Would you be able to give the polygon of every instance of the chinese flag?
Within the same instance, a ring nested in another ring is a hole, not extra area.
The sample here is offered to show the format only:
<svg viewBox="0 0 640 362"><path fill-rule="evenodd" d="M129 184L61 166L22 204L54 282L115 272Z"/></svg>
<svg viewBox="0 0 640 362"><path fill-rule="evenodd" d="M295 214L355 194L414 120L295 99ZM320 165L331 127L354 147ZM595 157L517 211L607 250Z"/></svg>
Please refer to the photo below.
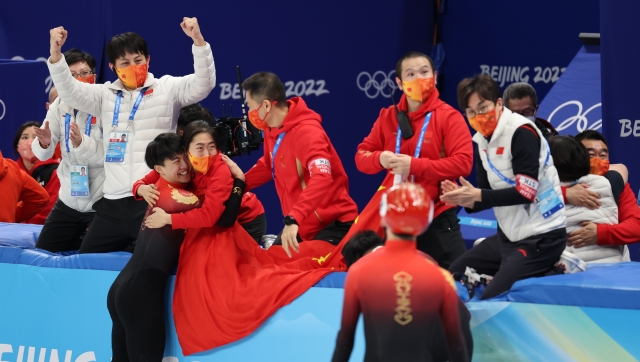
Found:
<svg viewBox="0 0 640 362"><path fill-rule="evenodd" d="M287 257L281 246L273 246L268 250L260 249L255 242L237 222L231 229L217 227L188 230L181 248L173 302L174 319L178 336L184 355L189 355L221 346L238 340L252 333L280 308L292 302L330 272L346 270L341 251L344 244L358 231L372 229L381 234L379 207L381 195L393 182L393 175L388 174L379 189L361 213L349 232L336 247L324 241L305 241L300 244L300 253L293 252L293 258Z"/></svg>

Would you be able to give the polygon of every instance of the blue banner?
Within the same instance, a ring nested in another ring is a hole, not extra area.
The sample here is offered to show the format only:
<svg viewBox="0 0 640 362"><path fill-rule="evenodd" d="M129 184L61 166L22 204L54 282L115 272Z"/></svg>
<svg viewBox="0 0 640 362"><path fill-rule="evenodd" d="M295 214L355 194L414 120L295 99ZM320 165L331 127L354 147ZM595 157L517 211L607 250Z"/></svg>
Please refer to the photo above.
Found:
<svg viewBox="0 0 640 362"><path fill-rule="evenodd" d="M583 46L571 62L562 76L541 103L538 113L538 117L548 120L561 135L575 135L587 129L601 130L603 121L602 115L600 65L600 47L595 45Z"/></svg>
<svg viewBox="0 0 640 362"><path fill-rule="evenodd" d="M4 157L14 159L18 157L17 151L12 146L13 139L19 127L26 122L31 121L43 122L46 114L45 104L48 98L45 85L49 73L45 64L40 61L16 61L0 59L0 124L2 128L0 135L0 149Z"/></svg>

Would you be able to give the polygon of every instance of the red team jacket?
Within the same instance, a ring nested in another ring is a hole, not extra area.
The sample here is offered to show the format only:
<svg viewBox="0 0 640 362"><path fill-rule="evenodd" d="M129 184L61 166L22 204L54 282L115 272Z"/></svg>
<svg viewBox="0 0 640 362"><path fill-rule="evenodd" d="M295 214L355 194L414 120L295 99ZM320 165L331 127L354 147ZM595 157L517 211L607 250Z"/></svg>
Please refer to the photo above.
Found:
<svg viewBox="0 0 640 362"><path fill-rule="evenodd" d="M264 209L262 204L253 193L248 192L243 195L242 202L237 219L240 224L243 224L253 220L256 217L264 213ZM201 185L196 192L202 198L206 193L207 184L215 188L214 172L212 171L209 176L198 173L193 177L192 182L186 189L193 191L193 185ZM151 170L144 178L135 182L132 188L132 192L136 200L143 200L137 194L137 190L139 186L144 185L155 184L160 179L160 175L154 170ZM216 213L209 212L205 212L200 215L208 222L213 222L208 226L213 226L221 216ZM226 196L220 195L223 199L220 214L224 211L224 203L230 195L230 191ZM174 224L174 229L183 227L175 227L176 220L182 220L182 216L177 216L176 218L172 217L172 221ZM219 172L218 175L224 175L224 172ZM227 165L220 164L218 167L222 167ZM191 228L196 226L187 226ZM215 214L217 217L214 221ZM231 182L234 179L230 178Z"/></svg>
<svg viewBox="0 0 640 362"><path fill-rule="evenodd" d="M286 132L274 157L275 186L281 202L283 215L292 215L299 225L299 234L303 240L310 240L322 229L335 220L346 222L354 221L358 214L357 206L349 195L348 178L338 155L321 125L321 116L308 108L303 98L294 97L287 101L290 110L279 128L269 128L265 129L264 155L246 175L247 191L262 185L272 179L271 159L277 138Z"/></svg>
<svg viewBox="0 0 640 362"><path fill-rule="evenodd" d="M339 332L333 357L333 362L348 361L353 347L356 326L361 313L363 315L366 342L365 361L469 361L460 321L459 302L454 281L449 272L440 268L421 253L417 251L415 242L395 240L388 240L384 247L363 257L350 268L345 283L345 292L341 328ZM443 330L447 345L438 344L436 336Z"/></svg>
<svg viewBox="0 0 640 362"><path fill-rule="evenodd" d="M46 190L34 179L26 173L22 171L16 162L10 159L3 158L1 151L0 154L0 191L0 221L13 223L25 221L33 217L46 207L49 201L49 196Z"/></svg>
<svg viewBox="0 0 640 362"><path fill-rule="evenodd" d="M433 112L431 119L425 134L419 159L414 158L411 163L410 174L415 176L415 182L420 184L433 200L438 200L440 182L444 180L455 180L461 176L466 177L470 174L473 164L473 143L468 127L461 113L439 99L439 93L436 88L431 96L416 112L408 113L414 136L407 140L401 139L400 153L413 157L415 152L422 126L428 112ZM382 110L370 133L359 146L355 158L356 167L362 172L368 174L375 174L384 170L379 161L380 154L385 150L395 152L398 123L395 108L391 106ZM435 206L434 217L446 210L456 206L447 206L439 200ZM400 110L407 111L407 104L406 95L402 95L398 106Z"/></svg>
<svg viewBox="0 0 640 362"><path fill-rule="evenodd" d="M58 199L60 186L60 181L57 174L57 168L50 176L49 180L46 183L38 177L37 182L45 188L49 196L47 205L37 214L29 219L24 221L26 223L43 225L45 221L52 209L55 203ZM32 177L36 173L39 168L49 165L59 165L59 161L55 156L47 160L43 161L38 160L30 170L27 170L21 158L16 163L19 168Z"/></svg>

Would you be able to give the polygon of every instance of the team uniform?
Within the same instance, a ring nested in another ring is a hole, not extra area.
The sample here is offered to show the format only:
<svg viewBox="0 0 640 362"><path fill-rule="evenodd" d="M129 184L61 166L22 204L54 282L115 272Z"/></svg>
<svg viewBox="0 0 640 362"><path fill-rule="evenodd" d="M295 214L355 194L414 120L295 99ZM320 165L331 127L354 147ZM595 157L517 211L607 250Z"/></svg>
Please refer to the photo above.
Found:
<svg viewBox="0 0 640 362"><path fill-rule="evenodd" d="M417 111L407 113L414 136L408 140L400 139L398 122L395 107L383 108L370 133L358 147L355 159L358 170L368 174L375 174L385 170L379 162L380 155L384 150L412 156L410 175L416 176L414 182L420 184L432 199L436 201L434 213L435 218L427 231L418 237L418 249L432 256L442 267L446 268L467 250L459 226L456 207L438 201L440 190L440 182L444 180L455 180L462 176L468 176L471 171L473 162L473 151L470 133L462 115L452 107L440 100L438 92L435 88L431 95ZM404 93L398 105L400 111L407 111L407 97Z"/></svg>
<svg viewBox="0 0 640 362"><path fill-rule="evenodd" d="M113 323L112 338L113 362L134 361L161 361L163 356L166 336L164 319L165 309L164 301L167 279L177 264L181 245L186 231L179 229L174 229L169 225L157 229L141 228L133 255L111 286L107 298L107 306ZM184 189L184 185L170 183L161 178L155 183L160 194L155 206L170 214L186 212L200 206L200 199L194 194ZM146 209L145 218L152 213L153 206Z"/></svg>
<svg viewBox="0 0 640 362"><path fill-rule="evenodd" d="M550 154L549 146L542 134L531 121L505 108L493 133L487 138L479 132L472 137L478 148L477 162L483 166L477 168L478 187L482 190L482 201L474 204L473 209L466 208L468 213L476 212L493 207L499 227L497 236L488 238L467 252L450 266L450 272L464 273L467 267L475 269L477 273L495 276L484 291L482 298L486 299L507 291L518 280L546 274L558 261L566 245L566 215L564 204L560 198L561 192L559 179Z"/></svg>
<svg viewBox="0 0 640 362"><path fill-rule="evenodd" d="M321 125L321 116L308 108L302 98L294 97L287 101L289 110L282 125L277 128L266 128L264 146L265 154L245 175L248 190L254 189L273 179L281 203L283 214L292 216L298 224L300 240L324 240L336 245L342 240L358 215L357 206L348 193L348 178L338 155Z"/></svg>

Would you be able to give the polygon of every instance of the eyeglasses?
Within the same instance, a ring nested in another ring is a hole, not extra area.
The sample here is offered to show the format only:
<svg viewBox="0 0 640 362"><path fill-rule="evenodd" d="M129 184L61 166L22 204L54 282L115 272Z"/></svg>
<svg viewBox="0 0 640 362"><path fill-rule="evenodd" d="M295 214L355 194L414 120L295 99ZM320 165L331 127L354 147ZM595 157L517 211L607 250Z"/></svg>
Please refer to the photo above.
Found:
<svg viewBox="0 0 640 362"><path fill-rule="evenodd" d="M466 108L465 112L468 119L471 119L475 118L476 115L481 115L487 113L491 104L486 105L482 106L477 110L467 109Z"/></svg>
<svg viewBox="0 0 640 362"><path fill-rule="evenodd" d="M86 70L78 74L72 72L72 76L77 79L79 77L86 78L92 75L93 73L92 71Z"/></svg>
<svg viewBox="0 0 640 362"><path fill-rule="evenodd" d="M516 112L525 117L535 116L535 109L528 108L520 112Z"/></svg>

